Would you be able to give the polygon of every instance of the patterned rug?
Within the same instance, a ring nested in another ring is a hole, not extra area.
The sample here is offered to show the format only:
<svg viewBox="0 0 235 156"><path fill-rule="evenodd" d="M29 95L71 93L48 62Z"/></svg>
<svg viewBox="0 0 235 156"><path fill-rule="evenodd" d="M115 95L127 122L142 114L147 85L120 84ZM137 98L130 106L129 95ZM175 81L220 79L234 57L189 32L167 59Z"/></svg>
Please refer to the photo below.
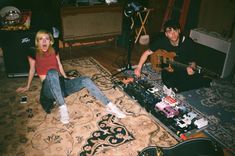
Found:
<svg viewBox="0 0 235 156"><path fill-rule="evenodd" d="M121 90L113 86L111 79L111 74L95 60L91 57L78 59L69 60L62 62L66 71L72 70L76 70L82 75L90 76L98 86L110 100L127 113L127 117L123 119L118 119L114 116L106 113L105 108L100 102L90 95L88 91L85 89L71 95L65 99L69 110L71 121L68 125L62 125L59 120L57 105L52 111L52 113L47 115L43 110L39 102L39 94L41 86L40 81L36 76L34 79L30 91L23 94L18 94L14 91L18 87L26 84L27 78L7 78L5 73L0 73L0 128L0 153L4 156L14 156L12 155L22 156L75 156L79 155L84 156L89 155L104 156L108 155L117 156L135 156L145 147L152 145L167 147L177 144L178 141L159 124L155 122L147 112ZM20 97L25 95L29 98L27 104L20 104Z"/></svg>
<svg viewBox="0 0 235 156"><path fill-rule="evenodd" d="M208 119L210 125L204 130L210 137L218 142L229 152L235 154L235 115L235 85L223 79L218 79L212 81L211 87L207 88L203 88L187 91L176 95L177 99L179 100L192 109ZM143 75L150 81L154 81L161 89L163 85L161 81L161 76L152 70L151 65L146 65L143 69ZM132 75L133 73L129 71L128 75Z"/></svg>
<svg viewBox="0 0 235 156"><path fill-rule="evenodd" d="M197 109L204 114L205 114L212 125L205 130L208 134L219 142L229 150L235 154L235 104L235 86L229 82L221 79L219 80L214 80L210 88L202 88L185 92L181 93L187 102L188 101L193 107Z"/></svg>

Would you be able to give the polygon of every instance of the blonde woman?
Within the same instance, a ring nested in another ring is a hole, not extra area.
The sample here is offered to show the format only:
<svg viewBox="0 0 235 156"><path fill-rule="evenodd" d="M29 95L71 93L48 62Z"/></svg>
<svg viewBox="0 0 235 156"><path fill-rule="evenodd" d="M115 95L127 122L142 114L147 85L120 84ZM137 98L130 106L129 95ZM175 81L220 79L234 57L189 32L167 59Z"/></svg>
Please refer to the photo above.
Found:
<svg viewBox="0 0 235 156"><path fill-rule="evenodd" d="M65 97L86 87L92 95L102 102L106 106L106 110L110 112L115 114L118 118L124 118L126 115L115 106L99 89L93 82L90 78L83 76L72 79L68 79L65 73L62 65L60 60L59 53L56 52L52 46L54 42L53 37L51 33L45 30L41 30L36 33L35 41L36 51L35 56L28 56L28 59L30 67L28 77L27 85L23 87L20 87L15 91L20 92L24 92L29 90L32 81L35 73L36 72L40 79L42 83L42 87L40 95L40 102L47 113L49 113L53 106L54 100L59 106L60 117L60 121L64 124L69 123L69 115L67 107L64 98Z"/></svg>

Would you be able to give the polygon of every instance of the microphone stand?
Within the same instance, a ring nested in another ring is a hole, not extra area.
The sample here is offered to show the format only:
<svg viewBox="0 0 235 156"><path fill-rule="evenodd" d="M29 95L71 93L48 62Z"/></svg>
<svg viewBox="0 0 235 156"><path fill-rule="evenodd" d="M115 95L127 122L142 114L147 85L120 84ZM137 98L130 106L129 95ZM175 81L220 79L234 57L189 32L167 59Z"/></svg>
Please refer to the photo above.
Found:
<svg viewBox="0 0 235 156"><path fill-rule="evenodd" d="M128 70L133 70L132 68L131 61L131 57L132 51L134 44L134 29L135 23L133 22L135 22L133 18L132 17L128 20L131 20L131 25L129 27L128 42L128 47L127 52L128 50L127 59L127 65L123 68L120 69L122 70L112 75L112 77L113 77ZM134 14L133 16L135 16Z"/></svg>

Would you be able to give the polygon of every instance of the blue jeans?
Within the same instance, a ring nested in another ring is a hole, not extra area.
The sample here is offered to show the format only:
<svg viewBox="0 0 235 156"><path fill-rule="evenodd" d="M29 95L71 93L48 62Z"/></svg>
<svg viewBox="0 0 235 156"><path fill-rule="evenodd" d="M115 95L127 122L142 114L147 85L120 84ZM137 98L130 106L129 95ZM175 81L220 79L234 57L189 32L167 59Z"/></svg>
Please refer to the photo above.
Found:
<svg viewBox="0 0 235 156"><path fill-rule="evenodd" d="M46 78L43 82L42 86L41 95L42 95L51 100L56 101L59 106L64 105L65 103L64 97L65 97L80 90L84 88L84 87L88 89L88 90L91 94L93 96L104 104L107 105L110 101L101 91L89 77L83 76L72 79L64 79L64 77L61 81L60 78L59 74L56 70L52 69L48 71Z"/></svg>

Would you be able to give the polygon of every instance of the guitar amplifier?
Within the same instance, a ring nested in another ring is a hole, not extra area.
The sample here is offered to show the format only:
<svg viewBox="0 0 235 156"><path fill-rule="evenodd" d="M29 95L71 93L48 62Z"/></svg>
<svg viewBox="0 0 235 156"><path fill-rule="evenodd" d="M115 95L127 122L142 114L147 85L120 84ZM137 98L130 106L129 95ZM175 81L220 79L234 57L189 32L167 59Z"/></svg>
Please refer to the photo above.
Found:
<svg viewBox="0 0 235 156"><path fill-rule="evenodd" d="M5 70L7 74L8 77L18 77L27 76L28 74L29 68L29 64L27 58L27 53L29 52L30 48L34 47L34 40L36 33L31 31L1 31L1 37L5 40L2 40L3 57L4 59L5 66Z"/></svg>
<svg viewBox="0 0 235 156"><path fill-rule="evenodd" d="M61 11L62 31L63 41L67 42L75 40L96 40L99 38L104 38L116 36L120 35L122 30L122 7L119 5L114 4L116 5L103 5L81 6L77 7L69 6L71 7L66 6L62 7Z"/></svg>

